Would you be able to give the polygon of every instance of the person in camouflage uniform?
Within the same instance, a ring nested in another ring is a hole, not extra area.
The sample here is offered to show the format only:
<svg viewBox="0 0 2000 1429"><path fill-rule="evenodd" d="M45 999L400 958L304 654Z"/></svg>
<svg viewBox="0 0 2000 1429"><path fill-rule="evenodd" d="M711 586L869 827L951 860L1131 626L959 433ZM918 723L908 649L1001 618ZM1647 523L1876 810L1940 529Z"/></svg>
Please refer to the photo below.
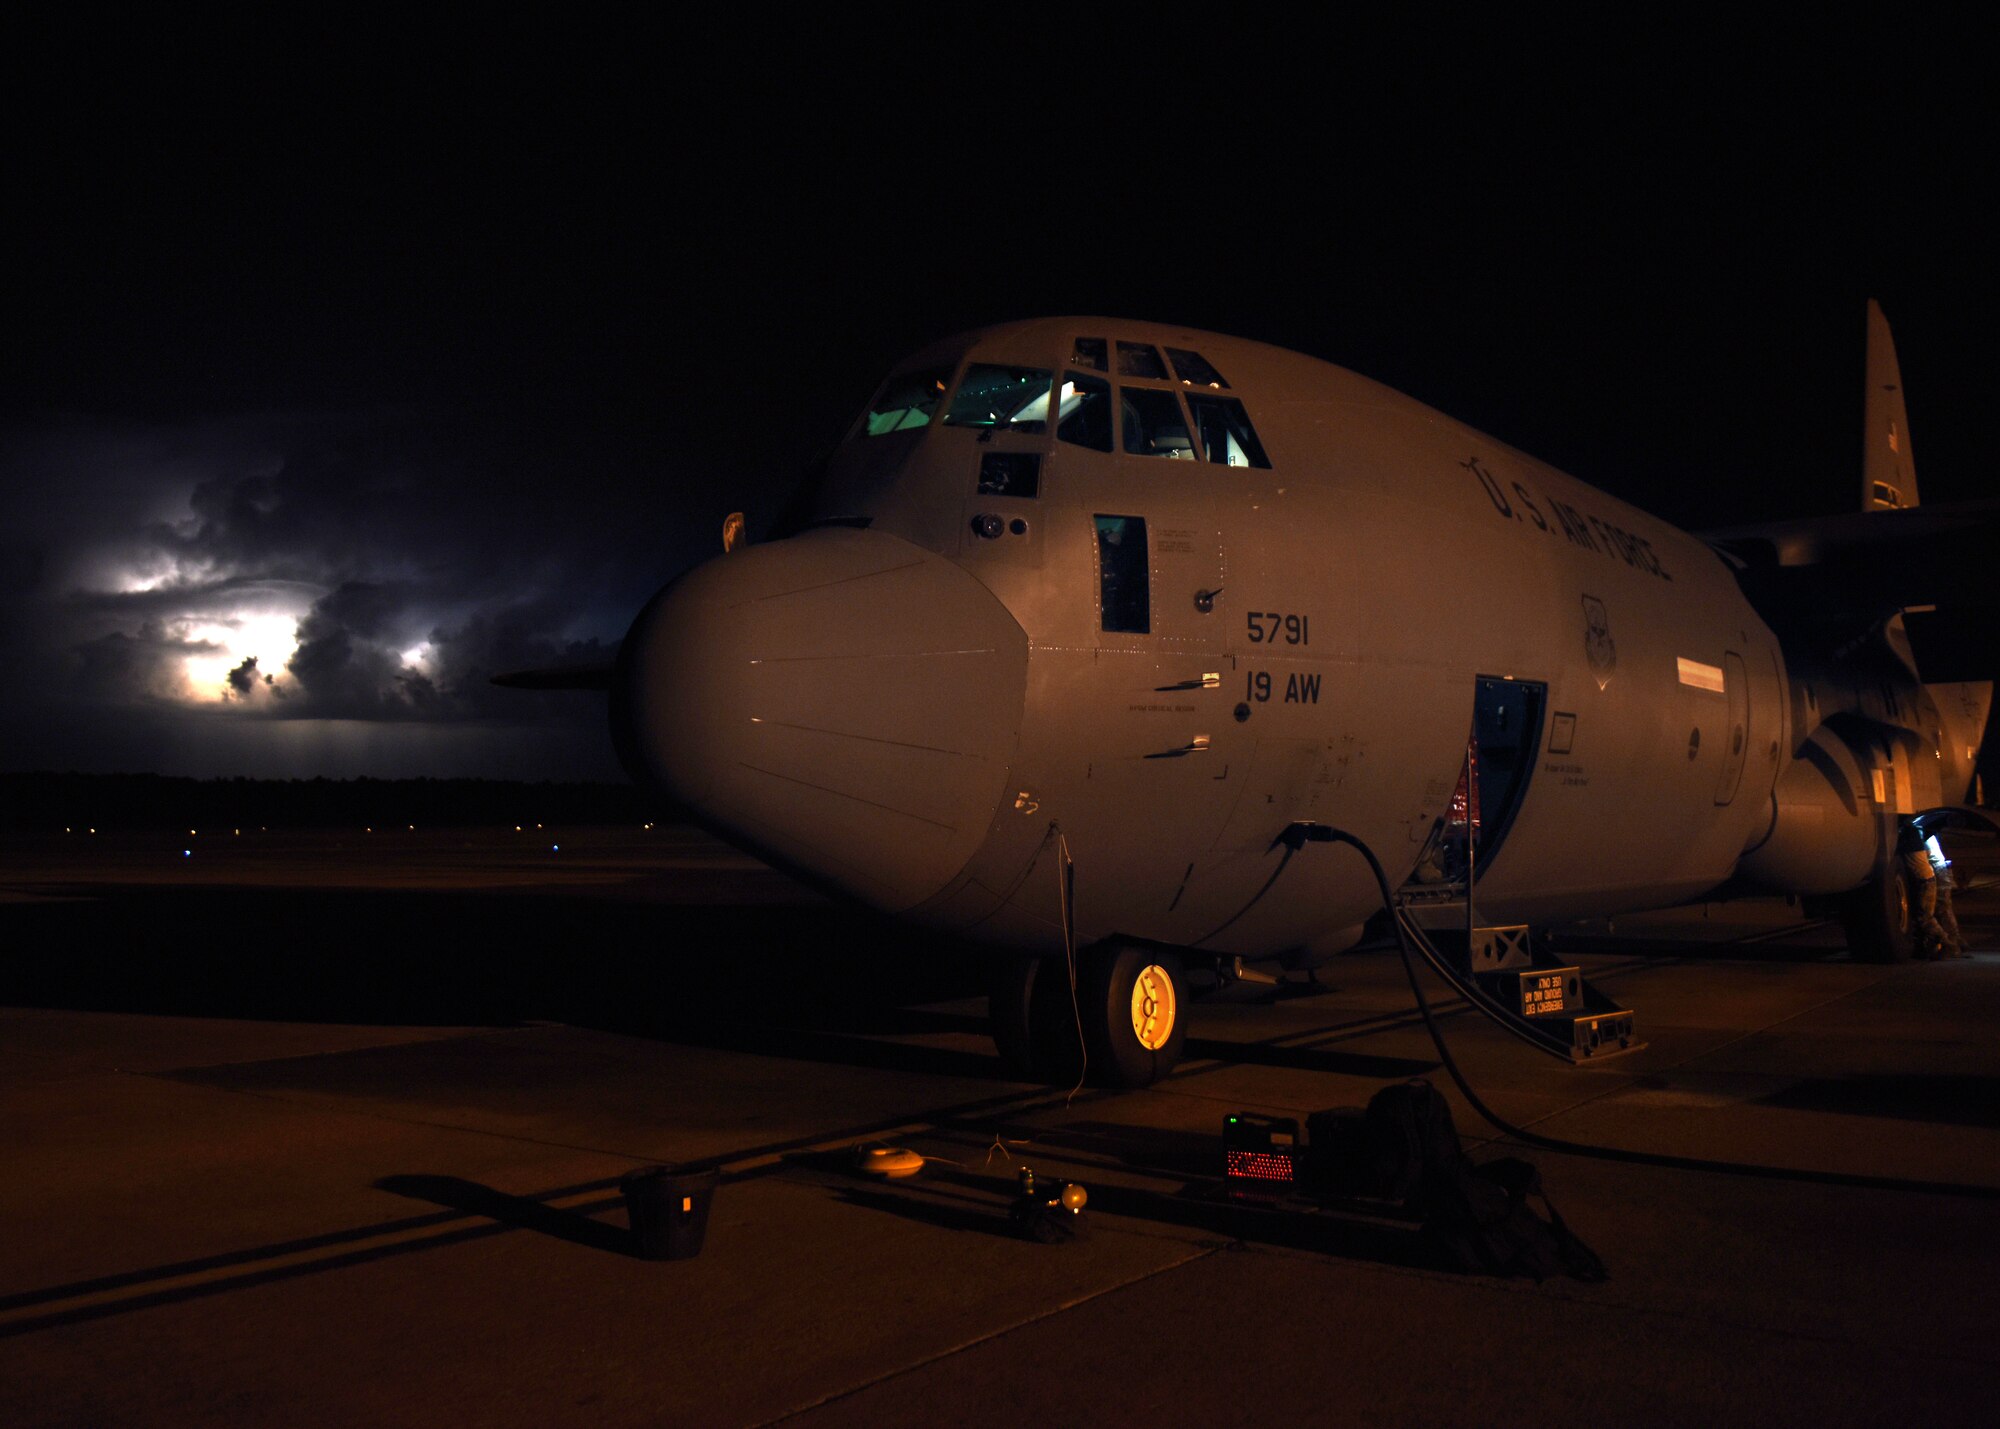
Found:
<svg viewBox="0 0 2000 1429"><path fill-rule="evenodd" d="M1955 885L1952 862L1945 854L1937 838L1933 835L1926 837L1926 850L1935 875L1935 918L1943 935L1944 945L1943 957L1956 958L1965 956L1961 932L1955 916L1952 893Z"/></svg>
<svg viewBox="0 0 2000 1429"><path fill-rule="evenodd" d="M1910 895L1910 913L1920 941L1920 956L1931 958L1949 956L1947 936L1937 917L1938 896L1937 877L1921 826L1911 822L1903 826L1897 842L1897 854Z"/></svg>

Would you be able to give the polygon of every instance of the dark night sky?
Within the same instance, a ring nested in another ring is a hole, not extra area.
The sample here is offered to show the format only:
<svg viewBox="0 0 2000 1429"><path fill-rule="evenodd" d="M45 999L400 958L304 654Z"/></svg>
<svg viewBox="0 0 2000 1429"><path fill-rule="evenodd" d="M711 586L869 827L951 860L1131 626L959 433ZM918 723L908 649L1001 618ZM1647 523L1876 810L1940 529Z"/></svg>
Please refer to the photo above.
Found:
<svg viewBox="0 0 2000 1429"><path fill-rule="evenodd" d="M745 11L729 22L474 18L425 30L359 10L247 32L239 19L88 23L31 8L4 22L7 325L0 407L0 766L205 774L616 777L597 698L491 690L490 671L603 652L654 588L713 549L726 511L768 519L801 469L900 354L951 330L1070 310L1183 322L1291 346L1379 378L1658 514L1696 528L1856 504L1864 300L1879 297L1897 331L1926 500L1989 495L1979 418L1995 385L1996 295L1981 202L1995 164L1992 84L1971 68L1969 35L1800 35L1216 28L1215 10L1091 7L1089 23L1032 7L950 22L924 10L849 10L803 29L792 11Z"/></svg>

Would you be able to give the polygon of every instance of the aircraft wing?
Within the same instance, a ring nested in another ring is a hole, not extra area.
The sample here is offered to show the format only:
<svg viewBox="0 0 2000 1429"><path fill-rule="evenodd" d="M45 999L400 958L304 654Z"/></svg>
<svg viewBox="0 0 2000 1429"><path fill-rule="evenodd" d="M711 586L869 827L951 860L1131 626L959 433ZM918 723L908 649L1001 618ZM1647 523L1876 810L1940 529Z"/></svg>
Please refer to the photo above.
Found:
<svg viewBox="0 0 2000 1429"><path fill-rule="evenodd" d="M1986 680L2000 676L2000 500L1984 500L1779 521L1702 533L1702 538L1729 558L1755 602L1770 602L1815 623L1864 627L1901 611L1922 678L1935 682Z"/></svg>

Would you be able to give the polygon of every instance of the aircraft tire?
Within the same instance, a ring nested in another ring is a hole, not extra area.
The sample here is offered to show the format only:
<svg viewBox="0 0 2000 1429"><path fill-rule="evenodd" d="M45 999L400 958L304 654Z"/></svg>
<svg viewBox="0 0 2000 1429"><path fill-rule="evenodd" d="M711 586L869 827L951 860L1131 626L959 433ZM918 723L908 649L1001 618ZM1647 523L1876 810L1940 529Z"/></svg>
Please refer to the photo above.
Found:
<svg viewBox="0 0 2000 1429"><path fill-rule="evenodd" d="M1004 1063L1013 1074L1025 1080L1056 1086L1073 1086L1082 1070L1082 1048L1077 1035L1077 1012L1071 1000L1065 959L1023 954L1005 954L995 959L989 988L989 1029Z"/></svg>
<svg viewBox="0 0 2000 1429"><path fill-rule="evenodd" d="M1921 934L1917 924L1916 899L1898 862L1891 861L1868 884L1842 896L1837 913L1851 952L1860 960L1876 963L1902 963L1913 959L1920 950Z"/></svg>
<svg viewBox="0 0 2000 1429"><path fill-rule="evenodd" d="M1090 1055L1090 1079L1102 1085L1127 1089L1147 1086L1164 1076L1179 1062L1184 1047L1189 999L1180 959L1169 951L1112 942L1085 950L1079 980L1079 999Z"/></svg>

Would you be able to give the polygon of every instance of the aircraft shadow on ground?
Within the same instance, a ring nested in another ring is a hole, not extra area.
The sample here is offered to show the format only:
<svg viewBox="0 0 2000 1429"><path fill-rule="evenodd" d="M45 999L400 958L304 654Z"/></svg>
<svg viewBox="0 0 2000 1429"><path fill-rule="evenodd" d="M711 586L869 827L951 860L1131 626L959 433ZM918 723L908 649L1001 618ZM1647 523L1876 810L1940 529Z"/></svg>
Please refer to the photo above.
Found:
<svg viewBox="0 0 2000 1429"><path fill-rule="evenodd" d="M1714 940L1651 938L1564 933L1550 939L1549 950L1556 955L1599 954L1649 961L1717 962L1736 961L1807 964L1850 963L1856 959L1843 943L1806 943L1770 939Z"/></svg>
<svg viewBox="0 0 2000 1429"><path fill-rule="evenodd" d="M618 1195L573 1209L558 1209L531 1198L507 1194L461 1177L442 1175L391 1175L372 1183L378 1189L519 1229L532 1231L593 1249L634 1256L639 1250L631 1232L592 1218L587 1212L623 1204Z"/></svg>
<svg viewBox="0 0 2000 1429"><path fill-rule="evenodd" d="M1421 1076L1436 1070L1441 1064L1435 1059L1410 1059L1313 1047L1190 1037L1185 1044L1185 1057L1192 1059L1213 1060L1231 1064L1247 1064L1388 1080Z"/></svg>
<svg viewBox="0 0 2000 1429"><path fill-rule="evenodd" d="M1089 1197L1082 1230L1088 1235L1092 1212L1197 1231L1213 1237L1215 1246L1253 1244L1303 1250L1349 1260L1408 1267L1439 1268L1435 1250L1418 1234L1415 1222L1347 1212L1337 1208L1309 1214L1228 1200L1211 1180L1200 1180L1167 1192L1101 1183L1080 1175ZM1011 1238L1017 1235L1008 1217L1014 1184L1000 1177L929 1167L918 1182L854 1184L838 1187L837 1195L846 1203L944 1229Z"/></svg>
<svg viewBox="0 0 2000 1429"><path fill-rule="evenodd" d="M1212 1134L1094 1120L1080 1120L1054 1126L983 1122L977 1129L981 1135L990 1130L996 1137L1108 1159L1130 1170L1177 1178L1218 1178L1223 1172L1220 1110Z"/></svg>
<svg viewBox="0 0 2000 1429"><path fill-rule="evenodd" d="M996 1055L886 1039L952 1032L984 1035L984 1017L934 1006L985 994L982 954L856 908L807 904L667 906L595 896L514 892L132 887L107 889L94 898L0 908L0 933L15 953L0 964L0 1005L180 1016L374 1025L507 1026L546 1021L705 1047L876 1069L994 1080L1013 1079ZM1189 1045L1193 1056L1388 1077L1421 1073L1430 1064L1205 1038Z"/></svg>
<svg viewBox="0 0 2000 1429"><path fill-rule="evenodd" d="M852 1185L839 1190L839 1199L847 1204L920 1222L941 1229L1010 1238L1013 1232L1006 1218L1004 1204L940 1199L933 1195L919 1195Z"/></svg>
<svg viewBox="0 0 2000 1429"><path fill-rule="evenodd" d="M845 1066L996 1081L1014 1080L996 1054L888 1039L950 1032L984 1034L983 1017L934 1005L983 996L986 970L979 952L851 907L828 904L669 905L538 890L331 890L130 887L105 889L95 898L0 907L0 1005L201 1017L384 1025L505 1026L547 1021L677 1043ZM1186 1047L1189 1058L1389 1079L1427 1074L1435 1063L1317 1047L1194 1037ZM1829 1108L1857 1096L1880 1115L1992 1125L1990 1089L1944 1103L1895 1086L1841 1082L1792 1092Z"/></svg>
<svg viewBox="0 0 2000 1429"><path fill-rule="evenodd" d="M15 954L0 964L0 1004L152 1014L395 1025L510 1025L526 1021L557 1021L615 1031L672 1035L723 1016L749 1024L786 1023L857 1035L942 1031L973 1020L919 1007L983 991L983 966L930 937L855 909L817 905L665 906L602 898L521 893L134 888L87 900L15 905L0 909L0 930Z"/></svg>
<svg viewBox="0 0 2000 1429"><path fill-rule="evenodd" d="M1785 1108L1988 1129L2000 1129L2000 1078L1962 1075L1903 1074L1805 1080L1757 1099L1761 1104Z"/></svg>

